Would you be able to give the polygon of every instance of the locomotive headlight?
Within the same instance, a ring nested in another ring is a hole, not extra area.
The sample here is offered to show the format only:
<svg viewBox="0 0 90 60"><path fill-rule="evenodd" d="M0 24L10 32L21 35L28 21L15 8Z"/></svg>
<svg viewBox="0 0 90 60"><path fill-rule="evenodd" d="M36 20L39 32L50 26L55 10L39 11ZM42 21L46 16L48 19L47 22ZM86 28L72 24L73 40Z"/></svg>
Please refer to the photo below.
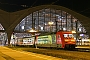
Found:
<svg viewBox="0 0 90 60"><path fill-rule="evenodd" d="M75 42L75 40L70 40L73 42Z"/></svg>
<svg viewBox="0 0 90 60"><path fill-rule="evenodd" d="M65 40L65 42L69 41L70 40Z"/></svg>

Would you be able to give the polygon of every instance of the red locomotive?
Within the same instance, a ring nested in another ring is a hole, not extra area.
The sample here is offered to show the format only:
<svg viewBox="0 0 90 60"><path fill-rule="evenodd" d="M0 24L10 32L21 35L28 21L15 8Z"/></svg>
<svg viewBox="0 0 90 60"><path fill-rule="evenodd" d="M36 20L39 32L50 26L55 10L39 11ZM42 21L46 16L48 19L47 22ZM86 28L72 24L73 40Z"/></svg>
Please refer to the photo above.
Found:
<svg viewBox="0 0 90 60"><path fill-rule="evenodd" d="M75 48L76 44L76 40L75 40L72 32L68 31L59 31L55 34L51 34L42 36L37 36L36 40L37 44L37 46L42 47L50 47L63 48L68 48L72 49Z"/></svg>

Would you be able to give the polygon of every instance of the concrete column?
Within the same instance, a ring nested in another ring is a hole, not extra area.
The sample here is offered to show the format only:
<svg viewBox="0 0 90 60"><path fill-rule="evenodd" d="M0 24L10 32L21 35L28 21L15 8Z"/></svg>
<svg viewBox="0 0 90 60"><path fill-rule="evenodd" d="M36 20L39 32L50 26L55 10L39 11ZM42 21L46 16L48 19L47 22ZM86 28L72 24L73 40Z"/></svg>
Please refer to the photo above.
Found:
<svg viewBox="0 0 90 60"><path fill-rule="evenodd" d="M8 46L10 46L10 44L11 36L13 32L5 32L7 33L8 41Z"/></svg>

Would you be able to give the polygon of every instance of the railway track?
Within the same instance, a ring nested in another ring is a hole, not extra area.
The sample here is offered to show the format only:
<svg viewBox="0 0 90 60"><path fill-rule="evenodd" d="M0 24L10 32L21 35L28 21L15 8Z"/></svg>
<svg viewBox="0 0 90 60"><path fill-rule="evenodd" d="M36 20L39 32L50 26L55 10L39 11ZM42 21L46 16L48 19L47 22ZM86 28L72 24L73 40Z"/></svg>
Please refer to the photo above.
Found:
<svg viewBox="0 0 90 60"><path fill-rule="evenodd" d="M90 52L90 49L88 48L76 48L75 51L84 52Z"/></svg>
<svg viewBox="0 0 90 60"><path fill-rule="evenodd" d="M56 50L61 50L68 51L72 51L83 52L90 52L90 48L81 48L69 49L57 48L44 48L46 47L42 48L40 46L40 49L45 49Z"/></svg>
<svg viewBox="0 0 90 60"><path fill-rule="evenodd" d="M37 48L43 49L56 50L63 50L68 51L72 51L85 52L90 52L90 48L81 48L69 49L58 48L54 47L55 48L49 47L39 47ZM29 46L23 46L22 49L23 47L27 48L28 47L29 49ZM31 46L31 48L36 48L32 46Z"/></svg>

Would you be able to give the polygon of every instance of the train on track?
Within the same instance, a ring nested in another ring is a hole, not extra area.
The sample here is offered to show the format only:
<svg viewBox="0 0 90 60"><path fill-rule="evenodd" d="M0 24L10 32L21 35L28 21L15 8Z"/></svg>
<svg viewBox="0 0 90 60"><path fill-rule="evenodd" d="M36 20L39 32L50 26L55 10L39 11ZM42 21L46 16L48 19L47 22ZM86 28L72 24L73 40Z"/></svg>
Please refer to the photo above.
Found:
<svg viewBox="0 0 90 60"><path fill-rule="evenodd" d="M37 47L50 47L54 48L52 47L59 48L67 48L71 49L75 48L76 44L76 40L75 40L72 32L70 31L58 31L58 32L54 34L55 33L51 34L43 35L28 37L25 37L21 39L18 39L17 41L17 45L37 45Z"/></svg>

